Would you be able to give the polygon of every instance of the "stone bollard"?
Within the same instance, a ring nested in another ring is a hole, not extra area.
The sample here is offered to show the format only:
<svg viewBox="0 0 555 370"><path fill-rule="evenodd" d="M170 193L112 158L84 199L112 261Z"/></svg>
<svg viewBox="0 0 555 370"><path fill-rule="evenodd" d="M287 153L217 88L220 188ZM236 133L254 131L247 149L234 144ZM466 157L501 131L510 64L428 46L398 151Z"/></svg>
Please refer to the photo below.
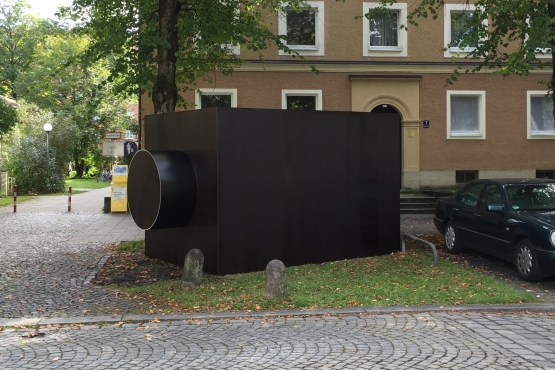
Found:
<svg viewBox="0 0 555 370"><path fill-rule="evenodd" d="M286 269L284 264L279 260L273 260L268 263L266 270L265 277L265 290L264 297L268 299L275 300L282 300L287 298L287 282Z"/></svg>
<svg viewBox="0 0 555 370"><path fill-rule="evenodd" d="M184 265L181 285L184 287L192 287L200 285L202 278L204 258L203 254L200 250L195 248L190 250L185 257L185 261Z"/></svg>

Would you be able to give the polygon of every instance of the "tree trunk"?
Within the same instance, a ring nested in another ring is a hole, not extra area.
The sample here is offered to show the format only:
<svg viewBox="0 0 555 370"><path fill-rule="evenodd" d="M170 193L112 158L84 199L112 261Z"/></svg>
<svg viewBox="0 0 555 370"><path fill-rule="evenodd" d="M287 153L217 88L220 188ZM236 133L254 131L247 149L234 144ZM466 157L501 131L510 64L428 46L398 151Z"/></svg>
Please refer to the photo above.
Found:
<svg viewBox="0 0 555 370"><path fill-rule="evenodd" d="M163 42L169 45L169 47L160 46L157 50L157 62L158 68L156 81L153 87L153 94L152 96L155 114L162 113L174 112L177 102L176 67L178 44L177 15L181 6L178 0L159 0L159 7L158 11L159 21L159 35Z"/></svg>
<svg viewBox="0 0 555 370"><path fill-rule="evenodd" d="M78 178L82 178L84 169L84 160L79 161L79 158L77 154L74 154L74 159L76 175L75 177Z"/></svg>

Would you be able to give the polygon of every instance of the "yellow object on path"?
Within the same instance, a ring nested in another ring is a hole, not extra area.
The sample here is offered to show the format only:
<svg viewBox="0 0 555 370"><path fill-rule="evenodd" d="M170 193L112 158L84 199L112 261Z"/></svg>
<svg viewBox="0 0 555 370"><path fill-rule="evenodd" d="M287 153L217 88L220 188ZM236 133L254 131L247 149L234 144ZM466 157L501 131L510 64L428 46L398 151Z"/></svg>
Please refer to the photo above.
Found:
<svg viewBox="0 0 555 370"><path fill-rule="evenodd" d="M128 169L128 165L114 165L112 173L111 196L111 212L128 212L127 203L127 189Z"/></svg>

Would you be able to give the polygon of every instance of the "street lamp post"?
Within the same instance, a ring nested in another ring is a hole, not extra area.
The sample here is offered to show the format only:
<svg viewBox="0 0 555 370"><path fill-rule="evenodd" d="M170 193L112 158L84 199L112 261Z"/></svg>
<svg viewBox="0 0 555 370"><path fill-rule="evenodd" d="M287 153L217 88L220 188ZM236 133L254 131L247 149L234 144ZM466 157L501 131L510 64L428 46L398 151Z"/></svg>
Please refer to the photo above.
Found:
<svg viewBox="0 0 555 370"><path fill-rule="evenodd" d="M46 140L47 146L47 170L48 180L49 178L49 133L52 129L52 125L50 123L46 123L43 128L47 135L47 142Z"/></svg>

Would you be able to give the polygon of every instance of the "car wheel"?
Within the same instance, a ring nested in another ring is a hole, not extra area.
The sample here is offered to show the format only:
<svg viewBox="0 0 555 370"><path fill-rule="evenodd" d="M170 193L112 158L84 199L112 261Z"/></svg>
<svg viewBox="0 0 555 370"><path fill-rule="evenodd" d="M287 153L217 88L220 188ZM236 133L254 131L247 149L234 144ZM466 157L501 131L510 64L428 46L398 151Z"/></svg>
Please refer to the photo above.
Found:
<svg viewBox="0 0 555 370"><path fill-rule="evenodd" d="M444 235L444 240L446 248L450 253L457 254L462 252L462 246L456 235L455 226L453 222L448 222L445 228Z"/></svg>
<svg viewBox="0 0 555 370"><path fill-rule="evenodd" d="M542 281L544 277L540 270L539 263L536 252L534 247L530 241L526 239L520 241L517 245L515 249L515 262L517 271L520 278L526 281L535 282Z"/></svg>

